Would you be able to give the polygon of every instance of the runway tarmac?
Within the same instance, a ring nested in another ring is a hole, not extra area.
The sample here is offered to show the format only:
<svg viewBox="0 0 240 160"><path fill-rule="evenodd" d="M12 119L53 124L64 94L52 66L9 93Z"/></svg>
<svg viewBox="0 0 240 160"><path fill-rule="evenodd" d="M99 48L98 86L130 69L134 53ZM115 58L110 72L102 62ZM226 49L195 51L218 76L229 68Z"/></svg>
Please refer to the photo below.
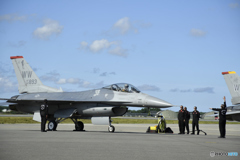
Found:
<svg viewBox="0 0 240 160"><path fill-rule="evenodd" d="M107 126L100 126L89 124L85 124L85 132L73 132L74 124L59 124L58 131L44 133L40 132L40 124L0 124L0 160L33 160L43 159L50 160L72 159L87 160L138 160L161 159L175 160L210 159L230 159L232 160L239 159L239 155L235 156L226 156L225 153L232 152L240 154L240 124L228 124L226 139L217 138L219 135L218 124L201 124L199 127L207 133L206 137L202 132L200 135L178 135L178 126L175 124L168 124L168 127L171 127L175 134L149 134L145 133L148 126L153 124L114 124L116 131L110 134L107 130ZM210 152L214 153L214 157L210 157ZM224 154L221 157L215 154Z"/></svg>

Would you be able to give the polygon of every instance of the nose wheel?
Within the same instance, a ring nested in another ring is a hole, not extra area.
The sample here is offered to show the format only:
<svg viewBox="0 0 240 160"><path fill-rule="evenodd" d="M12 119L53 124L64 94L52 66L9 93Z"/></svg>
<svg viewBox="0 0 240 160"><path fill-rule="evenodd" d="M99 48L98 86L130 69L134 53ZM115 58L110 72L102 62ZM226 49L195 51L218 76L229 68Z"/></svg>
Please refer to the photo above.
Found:
<svg viewBox="0 0 240 160"><path fill-rule="evenodd" d="M84 128L84 123L81 121L77 121L77 118L73 119L75 118L71 118L71 119L75 124L75 130L72 131L85 131Z"/></svg>
<svg viewBox="0 0 240 160"><path fill-rule="evenodd" d="M115 130L115 128L112 124L111 126L112 119L111 121L111 117L109 117L109 124L108 131L110 132L114 132Z"/></svg>
<svg viewBox="0 0 240 160"><path fill-rule="evenodd" d="M111 126L108 127L108 131L110 132L114 132L115 131L115 127L111 125Z"/></svg>

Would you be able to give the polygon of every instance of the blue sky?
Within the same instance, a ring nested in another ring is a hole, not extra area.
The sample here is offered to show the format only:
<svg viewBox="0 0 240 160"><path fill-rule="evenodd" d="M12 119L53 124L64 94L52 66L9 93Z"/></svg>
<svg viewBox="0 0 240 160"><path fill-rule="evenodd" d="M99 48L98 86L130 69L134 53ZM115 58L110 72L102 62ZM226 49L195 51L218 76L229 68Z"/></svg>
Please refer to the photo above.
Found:
<svg viewBox="0 0 240 160"><path fill-rule="evenodd" d="M58 1L0 0L0 98L7 98L18 94L17 83L10 56L22 55L32 67L45 85L58 88L62 87L63 91L82 91L120 82L127 82L136 86L143 92L167 101L175 105L185 105L191 111L194 106L198 106L199 111L211 111L207 108L219 107L223 100L223 96L227 96L227 104L231 106L231 97L221 72L226 71L235 71L240 74L239 62L240 58L240 0L232 0L226 1L222 0L180 1L145 1L133 0L129 1L91 0L87 1L81 0ZM174 107L170 110L178 111L179 107Z"/></svg>

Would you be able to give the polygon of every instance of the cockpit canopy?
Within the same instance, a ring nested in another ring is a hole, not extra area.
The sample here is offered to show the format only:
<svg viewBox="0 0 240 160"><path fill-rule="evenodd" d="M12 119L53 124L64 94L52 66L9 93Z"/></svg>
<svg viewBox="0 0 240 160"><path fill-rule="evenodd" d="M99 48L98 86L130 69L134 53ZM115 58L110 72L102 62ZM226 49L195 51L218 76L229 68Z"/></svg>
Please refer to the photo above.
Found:
<svg viewBox="0 0 240 160"><path fill-rule="evenodd" d="M121 92L135 93L139 93L141 91L134 86L130 84L126 83L116 83L118 84L113 84L102 88Z"/></svg>

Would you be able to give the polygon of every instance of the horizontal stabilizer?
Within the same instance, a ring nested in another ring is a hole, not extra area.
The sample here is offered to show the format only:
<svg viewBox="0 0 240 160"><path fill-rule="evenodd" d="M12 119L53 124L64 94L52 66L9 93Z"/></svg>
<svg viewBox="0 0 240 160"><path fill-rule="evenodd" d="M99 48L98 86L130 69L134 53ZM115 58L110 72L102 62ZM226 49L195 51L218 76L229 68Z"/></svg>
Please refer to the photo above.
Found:
<svg viewBox="0 0 240 160"><path fill-rule="evenodd" d="M5 102L1 103L0 102L0 106L7 106L16 104L18 103Z"/></svg>

